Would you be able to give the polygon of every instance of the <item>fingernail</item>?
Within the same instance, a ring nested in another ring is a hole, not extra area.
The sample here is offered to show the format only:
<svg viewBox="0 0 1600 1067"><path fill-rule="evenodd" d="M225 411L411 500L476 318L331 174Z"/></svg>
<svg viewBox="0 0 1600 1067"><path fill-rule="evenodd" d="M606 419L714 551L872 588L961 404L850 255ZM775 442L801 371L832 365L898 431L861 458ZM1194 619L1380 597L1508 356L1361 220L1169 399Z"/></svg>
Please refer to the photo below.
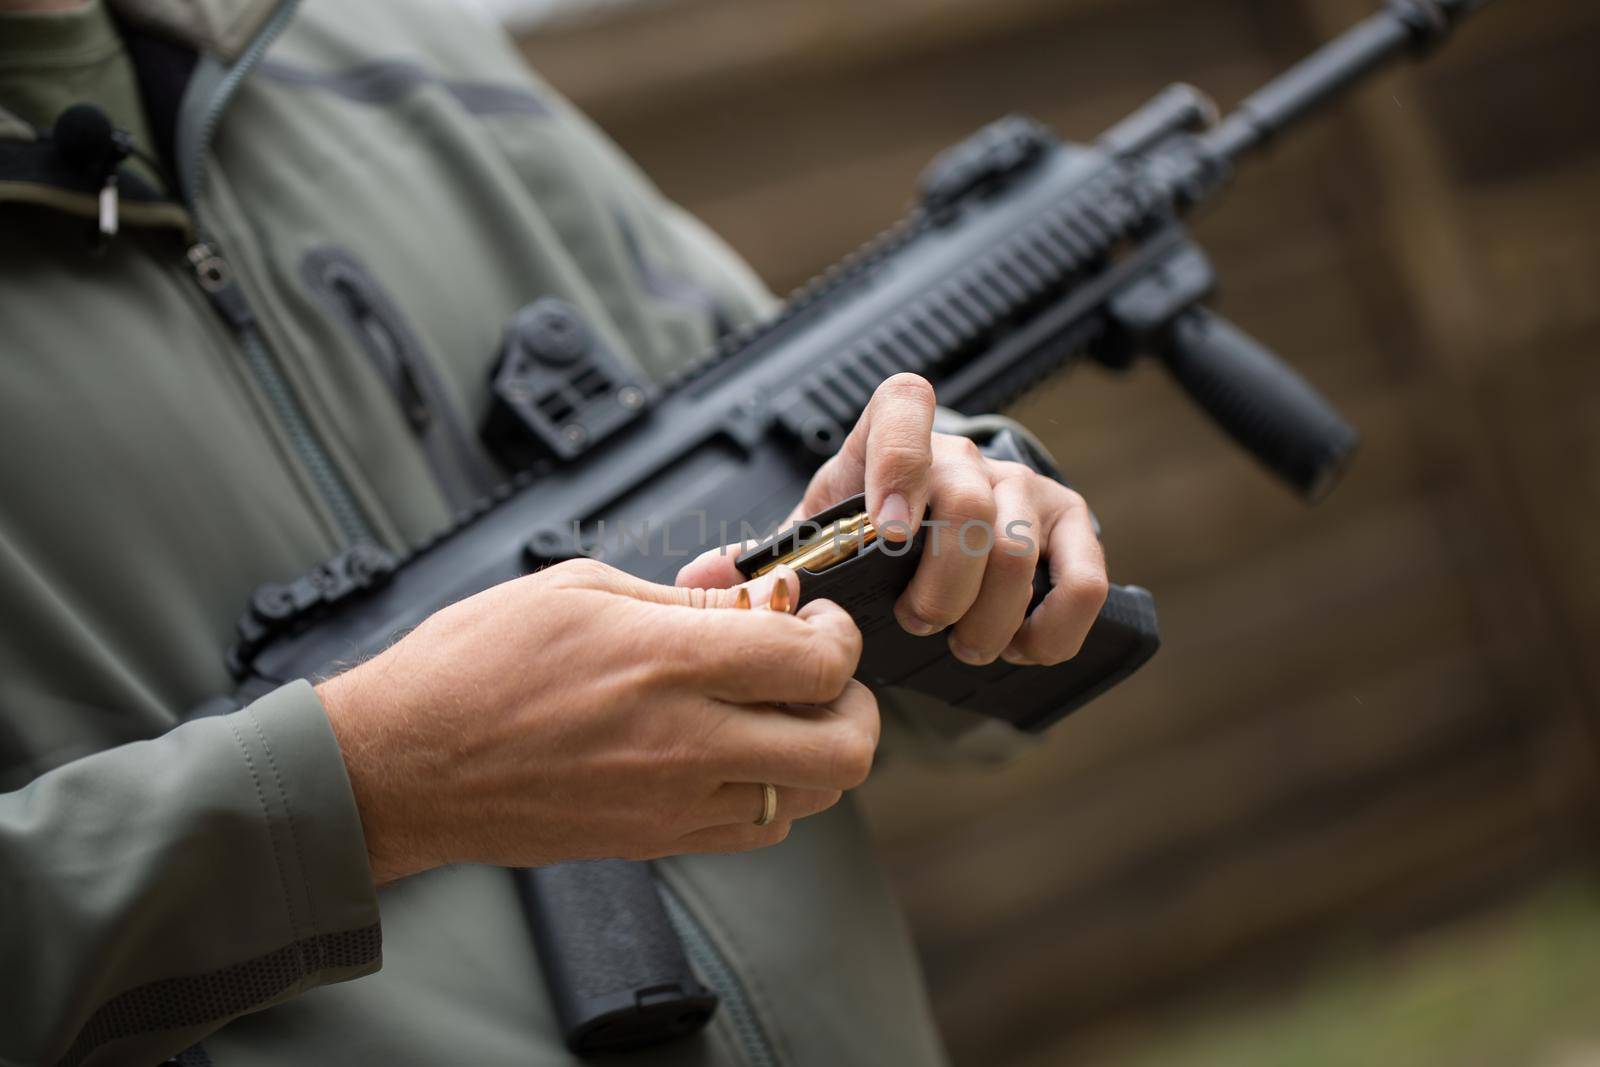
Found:
<svg viewBox="0 0 1600 1067"><path fill-rule="evenodd" d="M1015 665L1022 666L1035 665L1033 661L1024 654L1016 644L1008 646L999 657L1006 662Z"/></svg>
<svg viewBox="0 0 1600 1067"><path fill-rule="evenodd" d="M910 526L910 511L906 500L901 494L895 493L886 497L880 505L875 521L876 527L887 537L902 541Z"/></svg>
<svg viewBox="0 0 1600 1067"><path fill-rule="evenodd" d="M952 636L948 642L951 652L956 658L969 665L978 666L984 666L992 662L995 657L985 655L958 640Z"/></svg>
<svg viewBox="0 0 1600 1067"><path fill-rule="evenodd" d="M899 618L903 629L916 636L929 636L938 632L945 627L924 620L913 615L904 615Z"/></svg>

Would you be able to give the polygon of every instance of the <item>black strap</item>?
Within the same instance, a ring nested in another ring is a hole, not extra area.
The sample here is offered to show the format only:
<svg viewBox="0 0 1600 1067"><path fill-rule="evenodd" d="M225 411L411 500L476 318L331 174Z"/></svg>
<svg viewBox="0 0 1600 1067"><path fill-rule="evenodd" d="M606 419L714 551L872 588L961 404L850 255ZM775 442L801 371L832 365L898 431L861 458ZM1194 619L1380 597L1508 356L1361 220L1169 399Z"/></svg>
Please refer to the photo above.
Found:
<svg viewBox="0 0 1600 1067"><path fill-rule="evenodd" d="M34 141L0 139L0 180L48 186L89 196L98 195L103 179L69 163L48 136L42 136ZM162 193L137 174L122 169L118 177L118 192L125 202L157 203L168 201Z"/></svg>

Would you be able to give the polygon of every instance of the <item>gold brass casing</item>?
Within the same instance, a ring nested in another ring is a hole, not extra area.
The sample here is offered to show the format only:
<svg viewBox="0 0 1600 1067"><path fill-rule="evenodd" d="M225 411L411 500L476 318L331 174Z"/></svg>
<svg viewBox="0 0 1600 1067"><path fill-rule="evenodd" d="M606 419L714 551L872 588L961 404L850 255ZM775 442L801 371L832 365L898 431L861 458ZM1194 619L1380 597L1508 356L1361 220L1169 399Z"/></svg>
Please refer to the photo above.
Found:
<svg viewBox="0 0 1600 1067"><path fill-rule="evenodd" d="M794 569L818 573L856 556L864 547L877 539L877 531L868 514L864 512L854 516L838 520L823 529L780 558L765 565L756 571L755 577L763 576L780 565L787 565Z"/></svg>

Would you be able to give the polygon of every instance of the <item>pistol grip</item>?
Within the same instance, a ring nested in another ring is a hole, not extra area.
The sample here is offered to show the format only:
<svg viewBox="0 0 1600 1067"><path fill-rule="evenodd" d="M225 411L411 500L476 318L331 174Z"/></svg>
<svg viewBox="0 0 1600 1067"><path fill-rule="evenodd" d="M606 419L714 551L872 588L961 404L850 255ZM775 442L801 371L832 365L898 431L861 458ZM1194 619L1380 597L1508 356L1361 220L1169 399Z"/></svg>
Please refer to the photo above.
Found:
<svg viewBox="0 0 1600 1067"><path fill-rule="evenodd" d="M640 1048L692 1033L708 1023L719 1000L697 980L660 898L652 869L647 863L603 860L569 863L515 871L519 893L539 947L539 958L566 1043L573 1052L583 1055Z"/></svg>

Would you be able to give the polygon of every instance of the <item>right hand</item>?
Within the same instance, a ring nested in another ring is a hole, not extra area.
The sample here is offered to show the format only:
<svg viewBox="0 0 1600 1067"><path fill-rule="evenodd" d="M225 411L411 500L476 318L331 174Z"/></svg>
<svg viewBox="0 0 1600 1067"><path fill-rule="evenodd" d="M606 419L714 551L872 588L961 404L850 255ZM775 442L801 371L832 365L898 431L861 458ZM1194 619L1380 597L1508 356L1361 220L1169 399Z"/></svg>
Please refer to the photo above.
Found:
<svg viewBox="0 0 1600 1067"><path fill-rule="evenodd" d="M866 778L880 731L876 702L853 678L862 641L844 610L819 600L792 615L765 609L775 581L787 582L793 604L799 583L787 568L748 586L755 610L732 610L735 590L684 589L649 584L594 561L579 559L497 586L438 611L387 651L317 686L349 771L377 884L453 862L525 867L586 858L646 859L675 853L747 850L784 839L793 820L824 810ZM758 828L763 781L779 787L778 819Z"/></svg>

